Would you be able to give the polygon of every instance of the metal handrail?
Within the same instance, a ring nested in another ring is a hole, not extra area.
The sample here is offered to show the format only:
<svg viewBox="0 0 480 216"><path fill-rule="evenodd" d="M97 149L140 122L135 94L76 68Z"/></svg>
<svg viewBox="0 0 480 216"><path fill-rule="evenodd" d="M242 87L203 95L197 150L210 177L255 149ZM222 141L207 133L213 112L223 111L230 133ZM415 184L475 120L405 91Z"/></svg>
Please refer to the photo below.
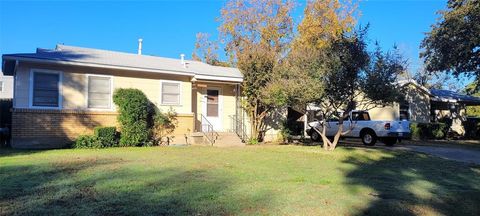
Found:
<svg viewBox="0 0 480 216"><path fill-rule="evenodd" d="M219 135L213 128L213 126L203 114L199 114L201 115L201 130L202 132L210 143L213 145L218 137ZM207 131L204 131L204 126L207 126ZM203 123L206 122L206 124ZM210 136L212 137L209 137Z"/></svg>
<svg viewBox="0 0 480 216"><path fill-rule="evenodd" d="M230 117L232 120L234 124L233 126L234 126L233 128L238 137L244 142L248 141L249 138L246 131L246 126L244 123L243 119L238 118L238 116L236 115L230 115Z"/></svg>

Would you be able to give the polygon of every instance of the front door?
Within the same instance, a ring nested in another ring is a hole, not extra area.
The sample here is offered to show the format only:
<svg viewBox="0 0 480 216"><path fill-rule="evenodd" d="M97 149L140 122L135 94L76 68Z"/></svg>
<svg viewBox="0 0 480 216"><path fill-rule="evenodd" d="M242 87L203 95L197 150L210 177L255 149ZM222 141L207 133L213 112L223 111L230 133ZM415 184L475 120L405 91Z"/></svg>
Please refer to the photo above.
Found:
<svg viewBox="0 0 480 216"><path fill-rule="evenodd" d="M221 94L220 89L216 88L208 88L207 91L206 98L206 102L204 108L204 115L208 122L212 125L213 125L213 129L216 131L221 131L222 127L221 122ZM206 131L205 130L205 123L202 123L202 130Z"/></svg>

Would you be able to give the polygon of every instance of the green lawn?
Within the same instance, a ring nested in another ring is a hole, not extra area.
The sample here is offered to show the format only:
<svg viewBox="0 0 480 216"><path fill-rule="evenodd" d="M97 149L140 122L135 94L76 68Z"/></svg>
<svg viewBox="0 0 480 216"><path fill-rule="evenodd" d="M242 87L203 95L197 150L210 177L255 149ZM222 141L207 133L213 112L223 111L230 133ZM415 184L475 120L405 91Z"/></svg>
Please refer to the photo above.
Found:
<svg viewBox="0 0 480 216"><path fill-rule="evenodd" d="M474 167L464 164L419 154L359 148L339 148L333 152L325 152L320 147L290 146L251 146L244 148L180 147L122 148L94 150L19 151L0 149L0 215L33 215L37 214L74 215L235 215L362 215L366 214L409 215L480 215L480 167Z"/></svg>

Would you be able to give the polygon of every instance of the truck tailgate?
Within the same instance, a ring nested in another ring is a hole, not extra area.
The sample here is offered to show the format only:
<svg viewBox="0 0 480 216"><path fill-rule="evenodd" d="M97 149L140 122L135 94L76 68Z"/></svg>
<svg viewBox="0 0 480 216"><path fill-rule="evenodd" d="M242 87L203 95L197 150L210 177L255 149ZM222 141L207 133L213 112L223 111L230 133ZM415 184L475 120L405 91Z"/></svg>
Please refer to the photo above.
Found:
<svg viewBox="0 0 480 216"><path fill-rule="evenodd" d="M391 123L391 127L390 131L392 132L396 132L409 133L410 131L410 122L408 121L394 121Z"/></svg>

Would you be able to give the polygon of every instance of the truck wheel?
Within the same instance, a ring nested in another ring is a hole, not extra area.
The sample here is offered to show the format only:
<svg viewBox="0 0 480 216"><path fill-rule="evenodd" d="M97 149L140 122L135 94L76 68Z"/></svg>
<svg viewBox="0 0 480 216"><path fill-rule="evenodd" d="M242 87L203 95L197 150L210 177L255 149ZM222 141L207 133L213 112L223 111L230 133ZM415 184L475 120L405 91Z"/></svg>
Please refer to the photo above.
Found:
<svg viewBox="0 0 480 216"><path fill-rule="evenodd" d="M320 136L316 131L312 131L310 136L311 140L316 142L320 140Z"/></svg>
<svg viewBox="0 0 480 216"><path fill-rule="evenodd" d="M393 138L389 137L391 138L384 138L383 141L384 142L386 146L394 146L392 145L396 144L397 140L397 138Z"/></svg>
<svg viewBox="0 0 480 216"><path fill-rule="evenodd" d="M361 134L362 143L367 146L374 146L377 140L377 137L374 132L368 130Z"/></svg>

